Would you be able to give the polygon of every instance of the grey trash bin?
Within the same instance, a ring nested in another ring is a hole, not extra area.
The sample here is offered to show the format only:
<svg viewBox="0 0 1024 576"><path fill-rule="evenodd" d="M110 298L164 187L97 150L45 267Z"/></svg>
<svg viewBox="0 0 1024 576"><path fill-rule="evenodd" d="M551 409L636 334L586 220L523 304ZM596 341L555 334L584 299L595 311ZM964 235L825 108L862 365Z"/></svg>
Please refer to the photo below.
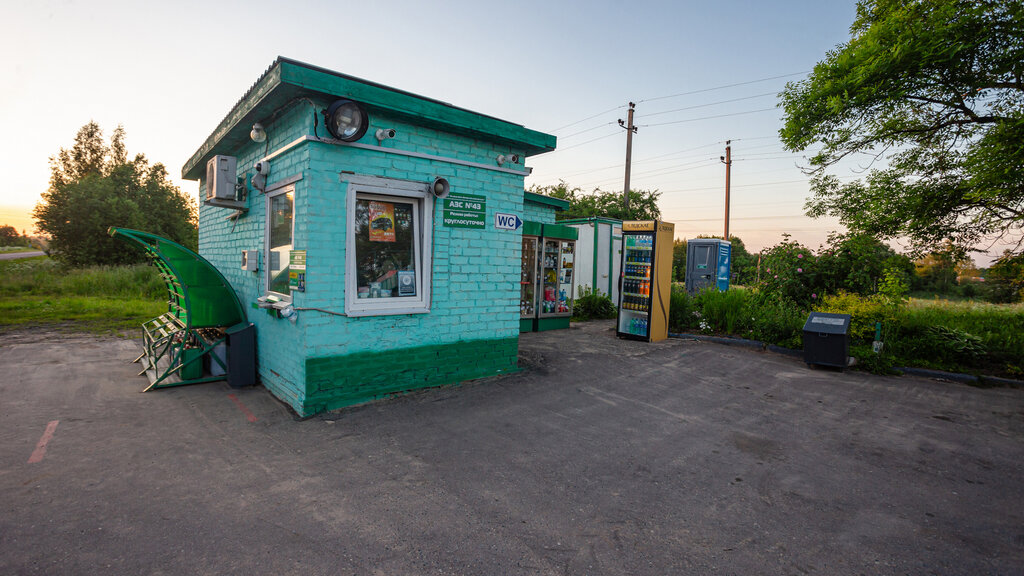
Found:
<svg viewBox="0 0 1024 576"><path fill-rule="evenodd" d="M835 367L843 369L847 366L849 354L849 331L851 316L847 314L839 314L819 312L811 312L803 328L804 358L807 365L818 365Z"/></svg>

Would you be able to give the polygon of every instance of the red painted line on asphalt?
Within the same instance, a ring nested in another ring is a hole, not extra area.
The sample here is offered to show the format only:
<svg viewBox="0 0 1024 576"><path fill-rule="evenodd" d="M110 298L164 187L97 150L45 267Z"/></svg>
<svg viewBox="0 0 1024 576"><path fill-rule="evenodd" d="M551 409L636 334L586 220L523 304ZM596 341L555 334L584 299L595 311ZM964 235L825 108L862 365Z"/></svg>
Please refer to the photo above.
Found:
<svg viewBox="0 0 1024 576"><path fill-rule="evenodd" d="M46 452L47 445L53 437L59 421L55 420L49 422L46 429L38 442L34 451L28 460L29 464L37 463L43 460Z"/></svg>
<svg viewBox="0 0 1024 576"><path fill-rule="evenodd" d="M250 422L256 422L257 420L256 416L239 400L235 394L229 394L228 396L246 416L247 420Z"/></svg>

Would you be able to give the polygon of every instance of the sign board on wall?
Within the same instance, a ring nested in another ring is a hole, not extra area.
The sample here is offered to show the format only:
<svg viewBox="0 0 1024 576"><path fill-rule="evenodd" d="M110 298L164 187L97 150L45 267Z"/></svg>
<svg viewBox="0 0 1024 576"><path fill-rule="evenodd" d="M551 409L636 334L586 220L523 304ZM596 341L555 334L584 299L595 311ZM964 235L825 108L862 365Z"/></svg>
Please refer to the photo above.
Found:
<svg viewBox="0 0 1024 576"><path fill-rule="evenodd" d="M304 292L305 288L306 260L306 250L291 250L289 254L289 289L292 291Z"/></svg>
<svg viewBox="0 0 1024 576"><path fill-rule="evenodd" d="M486 200L485 196L452 193L443 199L443 226L448 227L483 229L486 224Z"/></svg>
<svg viewBox="0 0 1024 576"><path fill-rule="evenodd" d="M504 213L495 213L495 226L497 229L510 230L516 230L522 226L523 222L517 215Z"/></svg>

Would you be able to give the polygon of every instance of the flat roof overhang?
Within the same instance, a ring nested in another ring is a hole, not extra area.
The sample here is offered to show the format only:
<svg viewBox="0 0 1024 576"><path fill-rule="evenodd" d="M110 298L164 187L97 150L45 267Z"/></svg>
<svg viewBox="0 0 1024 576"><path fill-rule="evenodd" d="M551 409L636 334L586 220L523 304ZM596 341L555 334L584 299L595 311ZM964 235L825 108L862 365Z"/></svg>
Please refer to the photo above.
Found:
<svg viewBox="0 0 1024 576"><path fill-rule="evenodd" d="M333 98L348 98L364 105L369 113L380 112L407 120L415 124L507 145L520 150L527 156L554 151L557 137L509 122L454 106L450 104L279 56L270 67L245 94L182 168L182 179L197 180L204 176L206 162L214 155L233 151L247 142L252 124L267 118L283 107L303 97Z"/></svg>

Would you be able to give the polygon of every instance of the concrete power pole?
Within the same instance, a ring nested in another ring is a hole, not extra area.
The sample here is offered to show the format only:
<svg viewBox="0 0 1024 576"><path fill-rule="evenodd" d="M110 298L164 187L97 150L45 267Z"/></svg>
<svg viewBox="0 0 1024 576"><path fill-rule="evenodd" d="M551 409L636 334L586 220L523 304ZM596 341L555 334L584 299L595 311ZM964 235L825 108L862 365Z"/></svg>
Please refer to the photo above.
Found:
<svg viewBox="0 0 1024 576"><path fill-rule="evenodd" d="M725 185L725 208L724 231L724 239L729 242L730 206L730 183L731 161L731 140L727 140L726 145L725 156L720 157L721 161L725 164L726 168Z"/></svg>
<svg viewBox="0 0 1024 576"><path fill-rule="evenodd" d="M626 156L625 165L624 192L624 209L627 219L629 215L629 199L631 159L632 135L637 132L637 128L633 124L635 103L630 102L629 106L627 123L624 123L622 119L618 120L619 125L627 130Z"/></svg>

